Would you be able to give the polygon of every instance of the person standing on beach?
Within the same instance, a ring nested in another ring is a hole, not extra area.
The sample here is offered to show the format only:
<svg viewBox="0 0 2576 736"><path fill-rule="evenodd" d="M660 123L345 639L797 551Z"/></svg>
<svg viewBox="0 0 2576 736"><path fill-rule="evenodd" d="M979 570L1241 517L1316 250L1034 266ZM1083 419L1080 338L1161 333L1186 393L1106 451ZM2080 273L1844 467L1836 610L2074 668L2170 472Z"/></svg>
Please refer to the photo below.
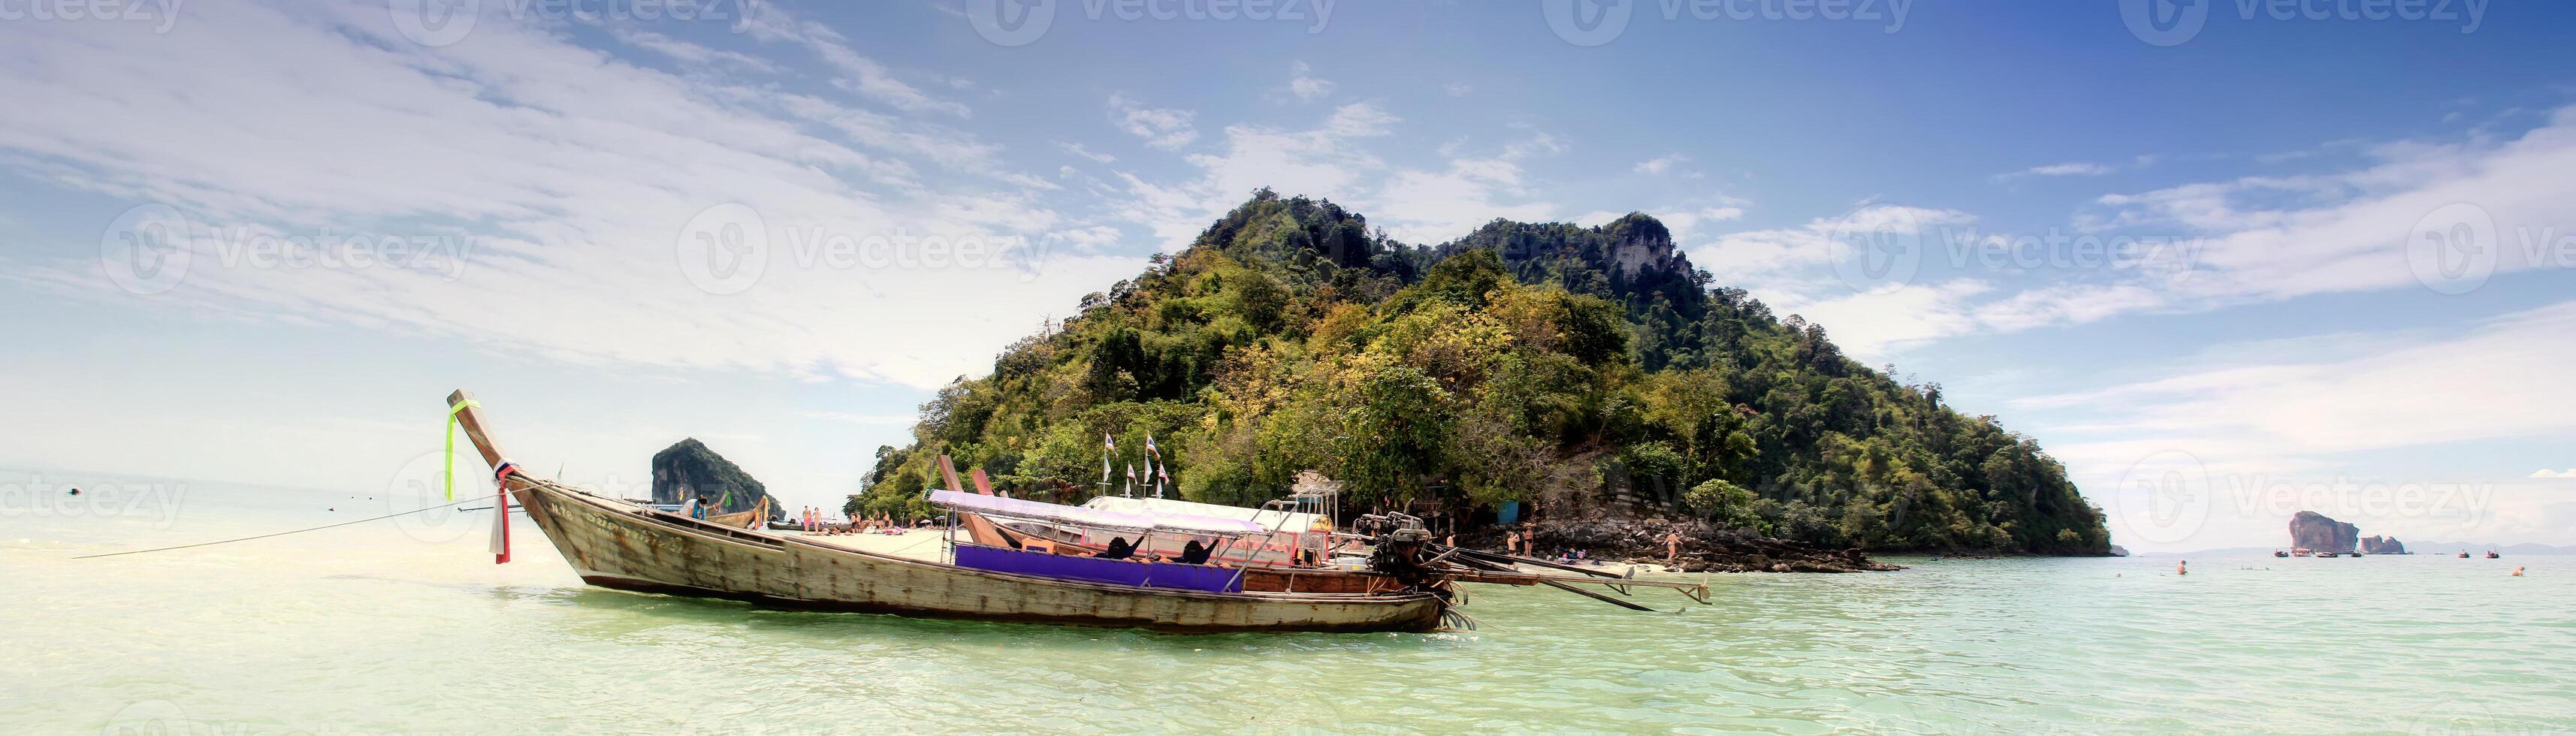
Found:
<svg viewBox="0 0 2576 736"><path fill-rule="evenodd" d="M1664 540L1667 550L1667 566L1673 565L1676 561L1682 545L1682 537L1677 531L1667 533Z"/></svg>
<svg viewBox="0 0 2576 736"><path fill-rule="evenodd" d="M1508 530L1506 537L1506 550L1507 554L1518 554L1520 550L1520 533L1516 530Z"/></svg>

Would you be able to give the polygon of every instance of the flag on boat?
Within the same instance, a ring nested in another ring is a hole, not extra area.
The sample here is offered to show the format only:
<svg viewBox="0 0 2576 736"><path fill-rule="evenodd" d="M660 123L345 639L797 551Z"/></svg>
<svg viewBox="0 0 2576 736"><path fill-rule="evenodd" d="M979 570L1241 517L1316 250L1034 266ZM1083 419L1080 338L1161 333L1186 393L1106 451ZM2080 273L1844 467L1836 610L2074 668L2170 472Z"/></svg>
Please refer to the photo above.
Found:
<svg viewBox="0 0 2576 736"><path fill-rule="evenodd" d="M1147 434L1144 447L1150 457L1159 458L1156 445L1149 430Z"/></svg>

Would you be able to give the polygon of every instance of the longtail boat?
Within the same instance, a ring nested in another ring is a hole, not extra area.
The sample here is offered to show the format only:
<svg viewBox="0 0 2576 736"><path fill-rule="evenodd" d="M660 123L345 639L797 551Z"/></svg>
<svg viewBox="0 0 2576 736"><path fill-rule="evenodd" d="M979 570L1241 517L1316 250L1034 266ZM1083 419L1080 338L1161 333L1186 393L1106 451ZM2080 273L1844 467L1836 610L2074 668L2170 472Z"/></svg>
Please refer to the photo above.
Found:
<svg viewBox="0 0 2576 736"><path fill-rule="evenodd" d="M492 470L502 492L522 506L586 584L621 590L740 600L780 608L887 613L908 616L1138 628L1184 632L1265 631L1368 632L1438 629L1451 605L1440 580L1421 579L1396 590L1366 593L1289 593L1136 585L1004 571L983 552L968 552L959 562L985 562L982 567L884 554L835 545L813 538L723 525L647 508L522 473L491 438L480 404L461 389L448 397L447 408ZM1149 564L1085 559L1104 564Z"/></svg>
<svg viewBox="0 0 2576 736"><path fill-rule="evenodd" d="M741 512L709 515L706 520L720 525L739 528L753 528L768 521L770 517L772 499L764 494L752 509Z"/></svg>

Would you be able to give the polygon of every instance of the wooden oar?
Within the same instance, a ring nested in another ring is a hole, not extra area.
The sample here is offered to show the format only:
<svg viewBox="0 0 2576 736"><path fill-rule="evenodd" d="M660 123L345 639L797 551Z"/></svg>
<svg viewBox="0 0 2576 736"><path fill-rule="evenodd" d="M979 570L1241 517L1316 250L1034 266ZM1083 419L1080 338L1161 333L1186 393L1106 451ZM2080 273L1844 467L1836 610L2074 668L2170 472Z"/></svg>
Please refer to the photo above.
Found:
<svg viewBox="0 0 2576 736"><path fill-rule="evenodd" d="M1502 564L1520 563L1574 572L1601 578L1624 578L1625 576L1577 566L1562 564L1540 559L1486 552L1464 548L1450 547L1464 556Z"/></svg>
<svg viewBox="0 0 2576 736"><path fill-rule="evenodd" d="M1537 582L1562 590L1616 605L1632 610L1654 612L1652 608L1587 590L1581 589L1559 581L1541 578ZM1508 571L1508 565L1483 560L1472 557L1465 557L1461 561L1468 566L1491 571Z"/></svg>

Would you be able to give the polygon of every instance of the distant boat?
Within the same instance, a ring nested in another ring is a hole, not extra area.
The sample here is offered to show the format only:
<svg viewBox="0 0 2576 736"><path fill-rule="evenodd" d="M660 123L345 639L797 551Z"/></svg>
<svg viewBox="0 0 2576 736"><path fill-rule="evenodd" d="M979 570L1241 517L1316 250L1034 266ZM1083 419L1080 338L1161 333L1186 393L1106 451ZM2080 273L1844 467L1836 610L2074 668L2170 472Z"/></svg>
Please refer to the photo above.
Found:
<svg viewBox="0 0 2576 736"><path fill-rule="evenodd" d="M2498 559L2500 556L2497 551L2491 550L2484 555L2488 559Z"/></svg>
<svg viewBox="0 0 2576 736"><path fill-rule="evenodd" d="M2341 556L2338 553L2330 551L2317 551L2312 554L2317 558L2333 558Z"/></svg>
<svg viewBox="0 0 2576 736"><path fill-rule="evenodd" d="M2462 551L2457 554L2458 558L2466 559L2471 557L2470 552Z"/></svg>
<svg viewBox="0 0 2576 736"><path fill-rule="evenodd" d="M2277 550L2273 553L2276 558L2286 558L2291 556L2290 552L2283 550Z"/></svg>

